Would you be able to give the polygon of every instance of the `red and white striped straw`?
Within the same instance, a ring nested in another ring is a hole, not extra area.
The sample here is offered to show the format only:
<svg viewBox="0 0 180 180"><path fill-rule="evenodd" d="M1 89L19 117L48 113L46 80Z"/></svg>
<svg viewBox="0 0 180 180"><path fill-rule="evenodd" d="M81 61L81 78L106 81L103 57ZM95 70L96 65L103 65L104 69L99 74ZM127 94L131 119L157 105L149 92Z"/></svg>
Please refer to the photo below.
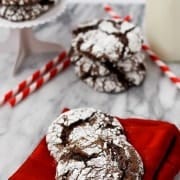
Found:
<svg viewBox="0 0 180 180"><path fill-rule="evenodd" d="M111 6L107 5L106 6L105 4L104 9L113 19L120 19L121 18L118 13L117 13L113 10Z"/></svg>
<svg viewBox="0 0 180 180"><path fill-rule="evenodd" d="M150 48L148 45L144 44L143 44L142 48L146 53L147 51L147 53L152 61L156 63L156 64L165 75L166 73L166 76L170 79L172 83L176 85L178 89L179 88L180 90L180 77L177 77L164 62L161 60L160 59Z"/></svg>
<svg viewBox="0 0 180 180"><path fill-rule="evenodd" d="M109 5L105 5L104 8L105 12L106 12L114 19L121 19L121 16L113 10L113 8ZM125 16L123 19L126 21L131 21L132 19L132 17L128 15L129 16Z"/></svg>
<svg viewBox="0 0 180 180"><path fill-rule="evenodd" d="M148 45L144 44L143 43L142 48L149 56L152 62L153 61L160 69L171 81L174 85L176 85L177 88L180 89L180 77L177 77L165 63L152 51ZM115 12L111 6L107 5L105 5L104 8L105 12L107 12L111 17L115 19L119 19L122 18L118 15L119 14ZM123 19L127 21L131 21L133 19L129 16L128 16L124 18Z"/></svg>
<svg viewBox="0 0 180 180"><path fill-rule="evenodd" d="M54 67L48 72L41 77L33 83L28 87L27 87L22 91L20 93L13 97L8 101L11 106L13 107L19 103L24 99L34 92L40 88L46 83L53 78L62 71L66 69L70 64L70 60L68 59L65 60L65 61L59 64L55 67Z"/></svg>
<svg viewBox="0 0 180 180"><path fill-rule="evenodd" d="M51 60L41 68L42 69L37 70L25 80L24 80L18 84L15 88L9 91L3 95L2 99L0 99L0 105L3 105L5 103L11 98L21 91L30 84L36 80L45 73L49 71L51 69L57 64L61 62L67 55L68 54L64 51L62 52L55 58Z"/></svg>

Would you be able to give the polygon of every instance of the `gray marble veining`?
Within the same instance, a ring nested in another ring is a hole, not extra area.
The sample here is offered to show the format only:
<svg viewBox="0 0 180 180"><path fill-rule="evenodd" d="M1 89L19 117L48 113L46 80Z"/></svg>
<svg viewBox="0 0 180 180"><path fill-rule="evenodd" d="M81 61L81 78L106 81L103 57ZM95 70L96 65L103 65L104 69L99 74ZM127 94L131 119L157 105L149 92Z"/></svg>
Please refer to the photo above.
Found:
<svg viewBox="0 0 180 180"><path fill-rule="evenodd" d="M162 119L180 125L180 93L149 59L147 58L146 62L147 66L147 76L144 84L140 87L132 89L125 93L114 95L99 93L94 91L80 81L75 75L72 66L41 89L29 97L13 109L8 106L0 108L0 180L5 180L18 168L34 149L39 141L44 136L48 126L58 115L60 111L65 107L74 108L88 106L94 107L118 116L123 117L135 116L156 119ZM67 12L60 17L56 21L46 25L40 26L35 29L37 36L41 39L61 43L68 49L70 46L70 41L71 37L70 33L71 29L79 23L85 21L95 18L100 18L107 16L104 12L101 5L72 4L68 6ZM55 54L48 54L29 58L27 62L23 66L23 70L16 76L12 77L12 69L14 61L12 54L7 54L0 53L0 96L9 89L15 86L18 82L26 77L50 59ZM132 14L134 18L134 22L141 26L143 25L144 9L144 5L114 5L117 11L122 15ZM170 66L175 73L180 76L180 64L171 63ZM7 35L7 30L0 29L0 41Z"/></svg>

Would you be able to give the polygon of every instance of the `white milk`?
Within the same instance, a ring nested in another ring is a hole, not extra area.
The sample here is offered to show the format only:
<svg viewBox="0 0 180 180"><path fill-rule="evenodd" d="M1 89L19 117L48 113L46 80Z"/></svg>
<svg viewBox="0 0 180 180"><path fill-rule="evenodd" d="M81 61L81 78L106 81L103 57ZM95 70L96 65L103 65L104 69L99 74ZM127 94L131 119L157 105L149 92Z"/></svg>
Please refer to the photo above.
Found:
<svg viewBox="0 0 180 180"><path fill-rule="evenodd" d="M170 61L179 61L180 63L180 0L147 0L146 12L145 25L146 36L149 43L151 47L163 60Z"/></svg>

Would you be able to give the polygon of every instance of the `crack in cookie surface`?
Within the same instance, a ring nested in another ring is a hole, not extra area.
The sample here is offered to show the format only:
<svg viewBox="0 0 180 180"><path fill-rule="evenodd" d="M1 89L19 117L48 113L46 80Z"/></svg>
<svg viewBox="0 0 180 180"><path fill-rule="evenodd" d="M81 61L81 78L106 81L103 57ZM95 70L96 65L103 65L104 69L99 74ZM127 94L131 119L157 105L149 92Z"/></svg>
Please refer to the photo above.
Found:
<svg viewBox="0 0 180 180"><path fill-rule="evenodd" d="M75 66L75 71L78 77L91 87L92 87L98 91L102 92L106 92L117 93L128 89L133 86L137 86L141 84L142 83L144 79L146 74L146 70L145 66L143 62L144 56L142 53L138 53L130 58L120 61L116 63L109 62L105 62L93 61L87 57L75 54L76 55L72 56L71 60Z"/></svg>
<svg viewBox="0 0 180 180"><path fill-rule="evenodd" d="M142 39L141 34L139 28L135 27L133 24L126 22L110 20L111 19L102 19L104 20L99 20L95 21L89 25L87 24L83 26L83 25L79 27L74 31L75 37L73 40L72 44L72 48L79 51L81 53L86 56L95 60L102 61L109 61L116 62L121 58L127 58L140 51L141 49L142 43Z"/></svg>
<svg viewBox="0 0 180 180"><path fill-rule="evenodd" d="M138 28L132 24L127 22L111 20L109 19L102 19L100 20L95 20L89 23L79 26L74 32L75 37L72 42L72 45L70 53L71 60L75 67L75 71L77 75L81 80L94 89L100 92L113 93L117 93L125 91L134 86L138 86L145 80L146 70L144 62L143 62L145 57L141 51L142 39L141 34ZM130 70L127 71L128 66Z"/></svg>
<svg viewBox="0 0 180 180"><path fill-rule="evenodd" d="M91 179L104 180L111 180L127 179L132 176L131 180L132 179L141 179L143 172L143 167L141 159L135 150L127 141L122 127L118 120L111 116L91 108L80 108L82 109L77 109L64 113L56 120L52 124L49 128L46 138L48 144L48 148L58 163L56 171L56 179L59 180L65 179L75 180L73 179L82 180Z"/></svg>

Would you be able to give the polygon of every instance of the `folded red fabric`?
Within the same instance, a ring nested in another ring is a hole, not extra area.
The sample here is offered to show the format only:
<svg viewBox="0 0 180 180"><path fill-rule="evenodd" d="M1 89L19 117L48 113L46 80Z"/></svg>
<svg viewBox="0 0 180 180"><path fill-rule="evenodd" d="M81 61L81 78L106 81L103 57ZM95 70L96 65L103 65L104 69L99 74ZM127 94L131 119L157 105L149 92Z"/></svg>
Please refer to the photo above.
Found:
<svg viewBox="0 0 180 180"><path fill-rule="evenodd" d="M180 133L178 129L172 124L160 121L146 120L130 118L131 119L124 119L118 118L125 130L125 132L129 142L134 146L141 156L144 164L145 174L143 178L145 180L155 180L153 179L162 180L173 180L173 179L180 169L180 158L179 154L180 150ZM47 180L53 180L55 177L56 167L56 163L52 157L51 157L47 148L45 138L43 138L40 143L34 151L30 156L19 169L16 173L9 178L11 180Z"/></svg>
<svg viewBox="0 0 180 180"><path fill-rule="evenodd" d="M118 118L123 126L129 142L134 146L141 156L144 164L145 172L143 180L155 180L153 179L162 180L173 180L173 179L180 169L180 158L179 154L180 150L180 133L178 129L172 124L166 122L158 121L147 120L133 119L122 119Z"/></svg>

